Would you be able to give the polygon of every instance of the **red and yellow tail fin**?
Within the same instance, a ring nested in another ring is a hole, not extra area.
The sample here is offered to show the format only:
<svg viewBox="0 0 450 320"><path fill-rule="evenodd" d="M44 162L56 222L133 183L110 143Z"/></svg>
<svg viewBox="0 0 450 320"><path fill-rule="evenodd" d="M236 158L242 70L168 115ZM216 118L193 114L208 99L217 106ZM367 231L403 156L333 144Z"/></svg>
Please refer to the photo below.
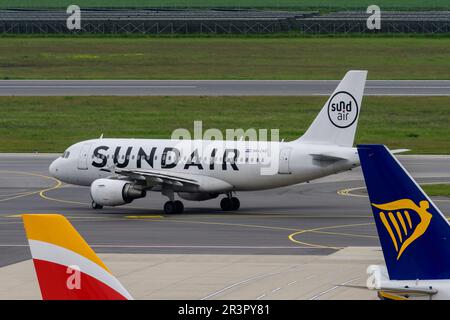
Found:
<svg viewBox="0 0 450 320"><path fill-rule="evenodd" d="M22 216L42 296L43 300L114 300L133 299L127 291L115 277L82 237L64 216L56 214L26 214Z"/></svg>

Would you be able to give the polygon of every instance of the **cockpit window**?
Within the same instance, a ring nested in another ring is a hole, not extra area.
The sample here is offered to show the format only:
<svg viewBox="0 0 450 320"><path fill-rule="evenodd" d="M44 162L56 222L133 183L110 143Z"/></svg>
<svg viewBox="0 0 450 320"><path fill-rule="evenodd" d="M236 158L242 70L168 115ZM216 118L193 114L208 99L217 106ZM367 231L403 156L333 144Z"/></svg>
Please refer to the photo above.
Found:
<svg viewBox="0 0 450 320"><path fill-rule="evenodd" d="M69 151L65 151L62 155L61 157L64 158L68 158L70 156L70 152Z"/></svg>

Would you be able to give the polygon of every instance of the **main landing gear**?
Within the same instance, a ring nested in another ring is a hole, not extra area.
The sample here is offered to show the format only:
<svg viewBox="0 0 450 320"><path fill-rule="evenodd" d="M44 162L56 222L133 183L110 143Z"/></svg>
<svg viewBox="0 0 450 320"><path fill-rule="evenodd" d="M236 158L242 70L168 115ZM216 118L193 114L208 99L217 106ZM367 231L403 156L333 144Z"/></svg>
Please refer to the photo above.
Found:
<svg viewBox="0 0 450 320"><path fill-rule="evenodd" d="M231 193L229 193L226 198L223 198L220 203L221 208L225 211L234 211L238 210L240 206L240 202L238 198L234 197L232 197Z"/></svg>
<svg viewBox="0 0 450 320"><path fill-rule="evenodd" d="M178 214L183 212L184 210L184 206L182 202L178 200L174 201L167 201L164 205L164 212L167 214Z"/></svg>
<svg viewBox="0 0 450 320"><path fill-rule="evenodd" d="M167 187L163 187L162 192L163 195L168 197L170 199L164 205L164 210L165 214L178 214L183 213L184 209L184 206L182 202L178 200L174 201L174 194L173 189Z"/></svg>

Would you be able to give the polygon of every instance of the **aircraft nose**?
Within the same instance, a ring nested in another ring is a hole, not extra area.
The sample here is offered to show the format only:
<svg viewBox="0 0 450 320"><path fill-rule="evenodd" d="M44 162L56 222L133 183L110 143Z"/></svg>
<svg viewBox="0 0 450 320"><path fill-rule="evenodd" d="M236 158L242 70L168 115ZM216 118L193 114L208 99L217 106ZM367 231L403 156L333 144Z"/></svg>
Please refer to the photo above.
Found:
<svg viewBox="0 0 450 320"><path fill-rule="evenodd" d="M54 160L50 165L49 168L49 172L51 176L57 178L58 176L58 159Z"/></svg>

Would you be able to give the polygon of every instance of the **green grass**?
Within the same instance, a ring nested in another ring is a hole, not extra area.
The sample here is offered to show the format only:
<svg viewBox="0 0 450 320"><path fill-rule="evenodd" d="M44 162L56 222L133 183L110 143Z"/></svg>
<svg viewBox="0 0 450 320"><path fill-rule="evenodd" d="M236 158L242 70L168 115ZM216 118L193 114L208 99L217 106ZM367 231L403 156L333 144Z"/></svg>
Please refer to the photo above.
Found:
<svg viewBox="0 0 450 320"><path fill-rule="evenodd" d="M177 38L108 38L98 37L66 38L5 37L0 39L0 79L339 79L350 69L369 69L369 79L450 79L450 37L444 38L356 38Z"/></svg>
<svg viewBox="0 0 450 320"><path fill-rule="evenodd" d="M202 120L204 131L208 128L244 128L280 128L280 137L288 140L295 139L305 131L327 99L326 97L0 97L0 152L61 152L71 144L84 139L96 138L104 133L105 137L170 138L171 131L177 128L187 128L192 132L193 120ZM450 97L364 97L356 143L383 143L392 148L410 148L412 153L437 154L450 154L450 145L448 139L450 135Z"/></svg>
<svg viewBox="0 0 450 320"><path fill-rule="evenodd" d="M441 196L450 197L450 185L448 184L424 184L420 186L424 189L424 191L430 196Z"/></svg>
<svg viewBox="0 0 450 320"><path fill-rule="evenodd" d="M301 10L310 9L364 9L375 2L371 0L266 0L150 0L78 0L74 2L81 7L110 7L114 8L127 7L145 7L194 8L213 8L217 7L230 8L285 8ZM383 9L404 9L409 10L418 9L449 8L450 6L447 0L435 0L431 1L415 0L379 0L375 3ZM74 3L73 1L50 0L43 0L39 1L33 0L0 0L0 8L62 8Z"/></svg>

